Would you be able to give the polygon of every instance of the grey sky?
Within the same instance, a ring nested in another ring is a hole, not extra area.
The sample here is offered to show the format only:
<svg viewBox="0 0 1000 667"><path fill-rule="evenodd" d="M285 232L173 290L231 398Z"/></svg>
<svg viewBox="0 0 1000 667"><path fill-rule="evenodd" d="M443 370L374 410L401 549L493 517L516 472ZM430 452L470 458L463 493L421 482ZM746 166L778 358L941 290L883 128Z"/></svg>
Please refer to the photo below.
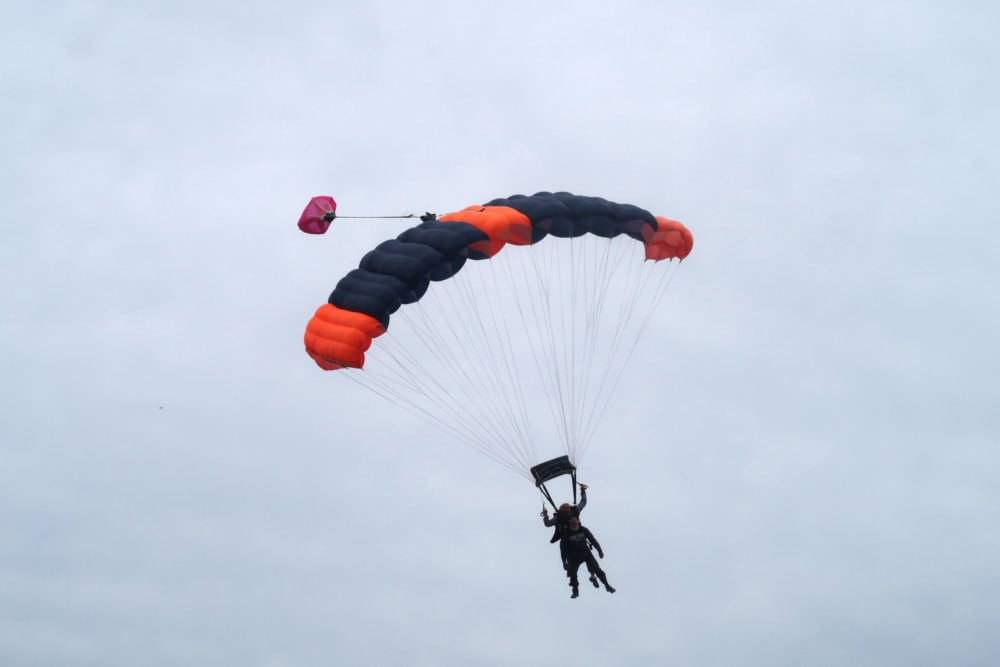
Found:
<svg viewBox="0 0 1000 667"><path fill-rule="evenodd" d="M405 3L144 3L92 2L9 3L0 33L0 173L2 177L0 432L0 662L6 665L888 665L991 664L998 650L1000 506L997 220L998 10L988 3L461 2ZM587 588L571 602L530 484L312 363L301 349L303 326L337 280L374 244L403 230L397 221L339 221L325 238L303 236L294 223L310 195L333 194L342 213L447 212L503 195L562 189L632 203L687 223L696 241L652 326L648 363L632 365L579 475L593 487L585 521L602 542L616 596Z"/></svg>

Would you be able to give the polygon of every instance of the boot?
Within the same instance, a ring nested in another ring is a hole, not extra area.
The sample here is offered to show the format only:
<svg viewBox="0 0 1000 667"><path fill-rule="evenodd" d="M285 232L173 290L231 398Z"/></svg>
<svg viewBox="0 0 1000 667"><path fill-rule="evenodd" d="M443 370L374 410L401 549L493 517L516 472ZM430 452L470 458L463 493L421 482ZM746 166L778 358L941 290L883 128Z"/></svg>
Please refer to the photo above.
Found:
<svg viewBox="0 0 1000 667"><path fill-rule="evenodd" d="M606 584L605 587L608 593L615 593L616 589L611 586L610 584Z"/></svg>
<svg viewBox="0 0 1000 667"><path fill-rule="evenodd" d="M571 598L577 598L579 595L578 588L574 586L572 590Z"/></svg>
<svg viewBox="0 0 1000 667"><path fill-rule="evenodd" d="M590 581L595 588L599 588L599 585L595 574L591 574L589 578Z"/></svg>

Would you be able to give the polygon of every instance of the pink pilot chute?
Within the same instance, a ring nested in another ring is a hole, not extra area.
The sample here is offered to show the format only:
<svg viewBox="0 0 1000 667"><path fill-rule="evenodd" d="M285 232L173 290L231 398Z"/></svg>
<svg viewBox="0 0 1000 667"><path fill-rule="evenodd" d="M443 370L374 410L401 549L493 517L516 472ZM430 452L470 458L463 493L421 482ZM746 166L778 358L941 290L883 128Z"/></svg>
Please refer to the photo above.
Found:
<svg viewBox="0 0 1000 667"><path fill-rule="evenodd" d="M336 201L330 196L318 196L312 198L304 210L298 222L298 227L304 232L312 234L324 234L336 216Z"/></svg>

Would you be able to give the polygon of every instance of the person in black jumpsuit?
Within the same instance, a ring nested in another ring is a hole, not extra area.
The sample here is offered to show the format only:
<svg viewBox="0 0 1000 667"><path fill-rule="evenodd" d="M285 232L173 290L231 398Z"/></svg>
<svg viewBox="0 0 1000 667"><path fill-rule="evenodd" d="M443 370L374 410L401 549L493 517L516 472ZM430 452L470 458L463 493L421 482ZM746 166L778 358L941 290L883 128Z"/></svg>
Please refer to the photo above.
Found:
<svg viewBox="0 0 1000 667"><path fill-rule="evenodd" d="M551 520L548 516L548 509L543 504L543 509L541 514L543 518L543 524L548 527L554 527L554 532L552 537L550 543L560 542L560 554L564 569L567 569L567 560L561 540L568 528L568 524L571 518L578 517L587 504L587 494L586 496L587 485L581 483L579 485L581 492L581 499L580 504L571 506L567 503L563 503L555 513Z"/></svg>
<svg viewBox="0 0 1000 667"><path fill-rule="evenodd" d="M614 593L615 589L608 583L606 576L591 552L592 548L597 550L599 557L603 559L604 555L599 543L590 531L581 525L578 517L573 517L569 520L567 529L562 538L563 551L566 555L572 593L571 597L575 598L579 596L577 573L580 565L586 563L592 582L594 574L602 582L609 593Z"/></svg>

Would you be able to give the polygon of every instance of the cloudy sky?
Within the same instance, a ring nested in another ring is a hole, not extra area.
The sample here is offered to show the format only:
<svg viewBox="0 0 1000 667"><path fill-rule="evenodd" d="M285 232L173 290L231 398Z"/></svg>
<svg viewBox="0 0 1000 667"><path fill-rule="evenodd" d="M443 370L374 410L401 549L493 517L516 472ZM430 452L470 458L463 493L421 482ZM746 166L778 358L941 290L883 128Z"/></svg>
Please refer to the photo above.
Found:
<svg viewBox="0 0 1000 667"><path fill-rule="evenodd" d="M846 665L991 665L1000 646L993 627L1000 612L1000 375L997 219L1000 9L987 2L424 2L146 2L95 1L8 3L0 33L2 232L0 247L0 661L5 665ZM587 587L571 602L531 484L335 374L320 372L301 349L305 321L367 249L405 228L399 221L339 221L327 237L306 237L294 225L310 195L333 194L345 215L457 210L501 196L561 189L636 204L688 224L696 239L579 471L592 490L585 520L603 544L614 596Z"/></svg>

